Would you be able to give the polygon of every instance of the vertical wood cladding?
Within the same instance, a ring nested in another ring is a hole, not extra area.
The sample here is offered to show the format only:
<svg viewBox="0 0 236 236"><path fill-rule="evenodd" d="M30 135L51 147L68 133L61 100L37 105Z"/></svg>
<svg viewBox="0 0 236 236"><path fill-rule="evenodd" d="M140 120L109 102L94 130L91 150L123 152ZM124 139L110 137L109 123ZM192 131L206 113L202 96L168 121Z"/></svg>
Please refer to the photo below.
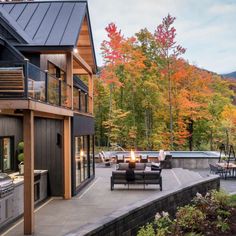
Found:
<svg viewBox="0 0 236 236"><path fill-rule="evenodd" d="M49 61L58 67L65 72L66 72L66 65L67 67L66 61L67 63L66 58L66 54L42 54L40 55L40 59L41 63L40 61L41 66L40 66L42 70L48 70L48 61Z"/></svg>
<svg viewBox="0 0 236 236"><path fill-rule="evenodd" d="M44 169L48 170L49 182L48 180L49 189L49 193L53 196L63 196L63 126L62 121L58 120L39 118L35 118L35 169Z"/></svg>
<svg viewBox="0 0 236 236"><path fill-rule="evenodd" d="M23 141L23 118L21 117L2 116L1 116L0 117L0 136L3 137L9 136L14 137L14 155L15 157L13 163L13 169L16 170L17 168L18 161L17 160L17 147L19 142Z"/></svg>

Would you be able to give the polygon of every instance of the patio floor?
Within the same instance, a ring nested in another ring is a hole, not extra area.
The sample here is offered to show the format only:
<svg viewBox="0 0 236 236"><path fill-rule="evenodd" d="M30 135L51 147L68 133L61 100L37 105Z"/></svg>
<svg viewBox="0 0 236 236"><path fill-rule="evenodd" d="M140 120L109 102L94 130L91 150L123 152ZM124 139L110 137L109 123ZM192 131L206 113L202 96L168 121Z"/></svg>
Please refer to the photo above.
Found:
<svg viewBox="0 0 236 236"><path fill-rule="evenodd" d="M130 186L129 190L123 185L116 185L114 191L110 191L110 178L113 167L108 168L96 167L96 178L78 195L69 200L64 200L60 198L52 198L42 206L36 210L35 217L35 236L58 236L65 235L72 231L76 230L86 224L90 223L94 223L102 218L107 216L117 209L118 204L122 202L122 206L128 205L134 203L134 202L143 200L153 195L165 195L168 191L180 188L184 185L188 183L194 182L203 178L199 173L192 171L176 168L169 170L163 170L162 174L163 178L163 190L161 193L158 186L148 186L144 191L143 186ZM3 236L7 235L10 236L14 236L23 235L23 220L20 220L12 227L1 234Z"/></svg>

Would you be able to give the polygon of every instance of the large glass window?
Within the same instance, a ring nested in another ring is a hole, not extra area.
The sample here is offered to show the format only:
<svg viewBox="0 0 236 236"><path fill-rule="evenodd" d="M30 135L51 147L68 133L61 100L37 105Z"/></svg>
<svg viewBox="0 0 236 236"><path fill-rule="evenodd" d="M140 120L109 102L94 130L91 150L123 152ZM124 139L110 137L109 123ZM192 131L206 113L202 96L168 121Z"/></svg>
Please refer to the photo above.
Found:
<svg viewBox="0 0 236 236"><path fill-rule="evenodd" d="M68 87L66 83L66 74L63 70L52 63L50 62L48 62L48 73L49 71L48 80L48 94L50 103L52 103L58 105L67 106L69 105L68 96ZM61 97L59 97L59 94L61 90ZM61 82L59 83L59 78Z"/></svg>
<svg viewBox="0 0 236 236"><path fill-rule="evenodd" d="M93 140L93 136L78 136L80 137L75 137L75 157L76 169L75 173L76 183L76 187L78 187L83 181L87 179L91 176L93 175L93 159L94 153L93 144L94 146Z"/></svg>
<svg viewBox="0 0 236 236"><path fill-rule="evenodd" d="M94 174L94 136L90 136L89 148L90 162L90 176L93 176Z"/></svg>
<svg viewBox="0 0 236 236"><path fill-rule="evenodd" d="M13 168L13 138L11 137L3 137L5 138L0 138L0 159L1 163L0 170L2 172L8 172L12 170Z"/></svg>

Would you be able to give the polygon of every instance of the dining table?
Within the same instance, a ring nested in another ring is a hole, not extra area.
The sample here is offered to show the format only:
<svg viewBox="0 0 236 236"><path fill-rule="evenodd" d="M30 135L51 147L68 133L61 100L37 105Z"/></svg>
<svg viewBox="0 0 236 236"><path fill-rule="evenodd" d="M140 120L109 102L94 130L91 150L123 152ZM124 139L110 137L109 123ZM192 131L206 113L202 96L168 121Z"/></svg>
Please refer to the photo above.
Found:
<svg viewBox="0 0 236 236"><path fill-rule="evenodd" d="M231 173L232 177L236 177L236 164L234 163L220 162L218 162L217 165L218 166L224 169L227 169L233 171Z"/></svg>

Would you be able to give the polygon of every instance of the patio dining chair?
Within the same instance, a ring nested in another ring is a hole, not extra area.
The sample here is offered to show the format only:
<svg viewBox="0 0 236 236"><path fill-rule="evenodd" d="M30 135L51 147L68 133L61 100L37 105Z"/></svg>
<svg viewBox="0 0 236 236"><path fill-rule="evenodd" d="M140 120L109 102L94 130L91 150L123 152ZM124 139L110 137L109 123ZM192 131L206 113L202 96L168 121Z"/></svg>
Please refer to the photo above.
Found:
<svg viewBox="0 0 236 236"><path fill-rule="evenodd" d="M210 169L210 173L213 174L217 174L221 176L219 177L224 177L226 180L227 176L227 175L231 175L231 170L227 168L223 168L219 166L218 166L215 164L209 164Z"/></svg>

